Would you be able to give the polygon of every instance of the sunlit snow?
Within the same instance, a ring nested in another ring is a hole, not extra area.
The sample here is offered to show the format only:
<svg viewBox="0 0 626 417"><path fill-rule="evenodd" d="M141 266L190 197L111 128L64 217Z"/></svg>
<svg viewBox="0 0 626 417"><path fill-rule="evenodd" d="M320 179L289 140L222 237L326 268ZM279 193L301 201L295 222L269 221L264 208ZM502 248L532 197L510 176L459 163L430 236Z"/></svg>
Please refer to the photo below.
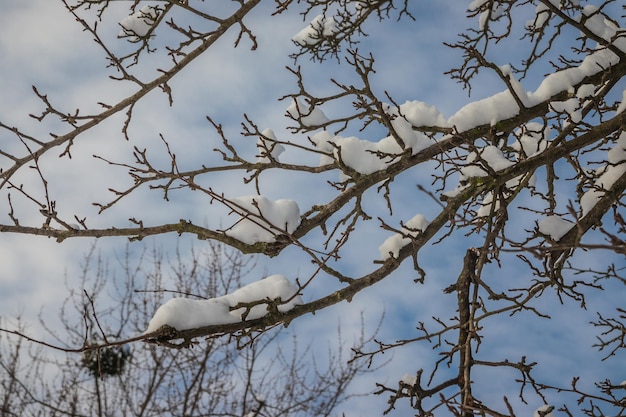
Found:
<svg viewBox="0 0 626 417"><path fill-rule="evenodd" d="M531 157L545 150L552 133L552 129L548 126L544 126L543 124L535 122L529 122L523 126L523 129L518 129L515 133L518 139L510 146L519 153L523 152L526 157Z"/></svg>
<svg viewBox="0 0 626 417"><path fill-rule="evenodd" d="M593 186L581 196L580 202L582 213L584 217L597 203L604 195L622 175L626 174L626 132L622 132L616 144L608 153L607 159L608 164L600 168L597 173L599 176L594 182Z"/></svg>
<svg viewBox="0 0 626 417"><path fill-rule="evenodd" d="M593 84L584 84L580 86L576 92L576 97L580 99L583 99L588 97L592 97L595 93L596 86Z"/></svg>
<svg viewBox="0 0 626 417"><path fill-rule="evenodd" d="M398 258L400 250L411 242L411 238L409 236L415 237L426 229L430 223L422 214L417 214L403 225L402 229L402 233L397 233L387 238L379 248L379 250L382 260L386 260L391 257Z"/></svg>
<svg viewBox="0 0 626 417"><path fill-rule="evenodd" d="M624 30L617 27L614 22L604 17L599 11L598 7L591 5L585 5L583 8L583 13L585 16L584 24L586 28L590 29L594 34L602 38L606 41L609 41L624 51L626 47L626 40L623 35ZM618 29L621 33L621 38L615 38L618 33Z"/></svg>
<svg viewBox="0 0 626 417"><path fill-rule="evenodd" d="M564 91L575 92L573 88L586 77L594 75L619 63L619 58L614 52L599 45L597 50L586 57L579 66L566 69L549 74L534 92L525 92L520 84L507 70L507 66L501 67L502 72L509 77L515 92L526 107L537 105ZM449 125L454 125L459 133L484 124L494 125L498 122L517 115L520 109L511 92L507 89L487 98L470 103L463 107L455 114L448 119ZM586 27L605 40L610 40L614 46L626 52L626 37L617 32L616 25L596 13L585 22ZM536 24L542 23L548 17L544 8L537 7L538 16ZM588 17L596 10L591 6L585 6L584 12ZM477 1L473 3L476 8L483 2Z"/></svg>
<svg viewBox="0 0 626 417"><path fill-rule="evenodd" d="M544 405L540 407L534 412L533 417L555 417L552 411L554 408L554 406L546 405Z"/></svg>
<svg viewBox="0 0 626 417"><path fill-rule="evenodd" d="M294 119L299 120L305 127L317 126L321 126L328 122L329 120L323 112L319 109L304 103L300 100L294 99L287 109L287 113Z"/></svg>
<svg viewBox="0 0 626 417"><path fill-rule="evenodd" d="M333 159L327 156L323 155L320 161L322 163L327 163L337 160L342 164L362 174L370 174L374 172L386 169L389 164L395 162L397 157L402 153L402 150L394 138L390 136L382 139L377 142L372 142L354 137L333 136L324 131L310 137L320 151L334 155Z"/></svg>
<svg viewBox="0 0 626 417"><path fill-rule="evenodd" d="M407 101L399 107L400 112L411 125L415 127L428 127L432 126L447 127L448 123L443 114L434 106L417 100Z"/></svg>
<svg viewBox="0 0 626 417"><path fill-rule="evenodd" d="M486 124L495 125L498 121L513 117L519 113L519 108L512 95L509 90L505 90L490 97L472 102L464 106L454 115L449 118L448 123L456 127L459 132L463 132L478 126Z"/></svg>
<svg viewBox="0 0 626 417"><path fill-rule="evenodd" d="M491 215L491 213L497 211L500 207L500 203L498 198L494 204L493 197L493 192L488 192L482 200L480 208L477 210L476 217L486 217Z"/></svg>
<svg viewBox="0 0 626 417"><path fill-rule="evenodd" d="M535 12L536 16L533 20L528 20L525 27L529 30L533 30L541 29L545 24L548 20L551 14L549 7L543 3L539 3L535 8Z"/></svg>
<svg viewBox="0 0 626 417"><path fill-rule="evenodd" d="M461 168L461 181L471 177L481 177L489 175L488 167L495 171L500 171L514 165L514 162L505 158L501 150L493 145L490 145L485 147L478 152L472 152L467 156L466 161L467 165Z"/></svg>
<svg viewBox="0 0 626 417"><path fill-rule="evenodd" d="M279 162L279 157L285 150L284 146L276 142L276 138L272 129L266 129L261 133L262 135L257 142L257 146L259 153L257 161L263 163L269 163L272 159Z"/></svg>
<svg viewBox="0 0 626 417"><path fill-rule="evenodd" d="M325 37L329 37L333 36L336 30L336 25L334 19L326 17L320 14L313 19L309 25L293 36L292 40L297 44L301 46L314 45L320 42Z"/></svg>
<svg viewBox="0 0 626 417"><path fill-rule="evenodd" d="M553 241L558 241L576 224L556 215L551 215L546 217L545 217L538 222L538 228L539 232L545 235L550 236Z"/></svg>
<svg viewBox="0 0 626 417"><path fill-rule="evenodd" d="M401 380L401 382L408 385L413 386L417 383L417 379L416 375L406 374L404 374Z"/></svg>
<svg viewBox="0 0 626 417"><path fill-rule="evenodd" d="M282 199L276 201L272 201L265 197L261 196L246 196L230 199L235 204L230 206L234 212L240 214L241 218L235 225L226 231L226 234L248 244L253 244L259 242L274 242L276 235L287 233L292 233L300 223L300 213L299 208L296 202L292 200Z"/></svg>
<svg viewBox="0 0 626 417"><path fill-rule="evenodd" d="M265 300L272 301L280 300L277 306L279 312L286 312L303 303L296 286L285 277L281 275L273 275L243 287L229 294L220 297L204 300L195 300L184 298L174 298L159 307L150 321L146 333L154 332L164 325L170 326L178 330L183 330L212 325L226 324L261 318L267 314L267 303L262 303L249 308L243 307L232 310L241 303L248 303Z"/></svg>
<svg viewBox="0 0 626 417"><path fill-rule="evenodd" d="M495 20L502 16L504 12L504 7L499 4L494 4L493 9L488 9L482 12L479 17L479 30L485 30L487 26L487 20Z"/></svg>
<svg viewBox="0 0 626 417"><path fill-rule="evenodd" d="M433 140L424 134L413 129L414 126L436 126L445 125L445 119L439 111L434 107L418 101L412 101L401 105L399 111L397 107L385 105L385 112L391 116L391 124L394 131L397 136L389 135L375 142L354 137L345 137L331 134L327 131L321 131L309 137L321 153L320 165L330 164L336 161L357 172L365 175L386 169L389 165L394 163L408 149L413 155L433 144ZM296 106L292 104L288 111L292 116Z"/></svg>
<svg viewBox="0 0 626 417"><path fill-rule="evenodd" d="M572 98L565 101L554 101L550 103L552 109L557 112L566 112L569 116L572 122L577 123L582 120L581 106L578 98Z"/></svg>
<svg viewBox="0 0 626 417"><path fill-rule="evenodd" d="M436 126L446 123L442 115L433 107L418 101L412 101L401 105L399 109L394 106L384 105L385 112L391 116L391 125L398 138L400 139L404 148L409 149L415 154L433 143L426 135L413 129L414 127L429 126ZM391 136L384 139L393 139L397 143L396 139ZM384 152L386 150L380 149Z"/></svg>
<svg viewBox="0 0 626 417"><path fill-rule="evenodd" d="M616 114L619 114L623 112L626 108L626 89L624 89L624 90L622 93L622 100L619 104L617 109L616 110Z"/></svg>
<svg viewBox="0 0 626 417"><path fill-rule="evenodd" d="M476 177L483 177L487 176L493 171L495 172L503 170L515 164L516 163L506 158L502 152L497 146L489 145L475 152L470 152L465 160L465 165L460 169L459 182L455 188L441 194L452 199L469 186L467 182L469 178ZM507 187L512 188L517 186L521 177L516 177L506 182ZM483 205L490 205L493 197L486 196Z"/></svg>
<svg viewBox="0 0 626 417"><path fill-rule="evenodd" d="M468 10L470 11L474 11L478 9L490 0L473 0L467 7Z"/></svg>
<svg viewBox="0 0 626 417"><path fill-rule="evenodd" d="M157 10L155 7L146 5L140 10L122 20L120 24L122 28L119 33L118 37L124 37L133 42L138 42L140 38L145 36L154 24L158 16Z"/></svg>

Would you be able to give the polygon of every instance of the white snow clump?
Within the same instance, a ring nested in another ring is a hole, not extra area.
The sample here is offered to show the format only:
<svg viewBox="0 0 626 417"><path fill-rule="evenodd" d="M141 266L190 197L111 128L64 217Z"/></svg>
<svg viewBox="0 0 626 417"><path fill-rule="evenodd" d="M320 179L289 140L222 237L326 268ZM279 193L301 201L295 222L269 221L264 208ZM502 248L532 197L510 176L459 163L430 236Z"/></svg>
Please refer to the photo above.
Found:
<svg viewBox="0 0 626 417"><path fill-rule="evenodd" d="M261 132L262 136L258 139L257 143L257 147L259 151L257 161L261 163L268 163L272 160L278 161L280 156L285 150L284 146L276 142L277 140L273 130L269 129L266 129Z"/></svg>
<svg viewBox="0 0 626 417"><path fill-rule="evenodd" d="M510 90L508 89L484 99L472 102L464 106L448 119L448 125L455 126L459 132L463 132L480 125L489 124L493 126L499 121L513 117L519 113L520 108ZM510 66L503 66L499 69L509 77L510 82L517 96L526 107L531 107L532 103L526 91L521 84L514 76Z"/></svg>
<svg viewBox="0 0 626 417"><path fill-rule="evenodd" d="M598 7L591 5L585 5L582 12L585 16L585 26L597 35L607 41L611 42L616 46L623 51L626 51L626 39L623 38L624 30L617 27L614 22L604 17L602 13L598 13ZM581 19L580 15L578 18Z"/></svg>
<svg viewBox="0 0 626 417"><path fill-rule="evenodd" d="M154 25L159 14L157 7L146 5L140 10L122 20L120 24L122 28L117 36L126 38L131 42L138 42L140 38L145 36L153 25Z"/></svg>
<svg viewBox="0 0 626 417"><path fill-rule="evenodd" d="M540 407L534 412L533 417L555 417L552 411L554 408L554 406L548 405L544 405Z"/></svg>
<svg viewBox="0 0 626 417"><path fill-rule="evenodd" d="M504 7L499 4L495 4L491 9L484 10L479 16L479 28L481 31L486 29L487 20L496 20L503 15L504 11Z"/></svg>
<svg viewBox="0 0 626 417"><path fill-rule="evenodd" d="M500 201L498 198L494 203L493 198L493 192L490 191L486 194L481 203L480 207L477 211L476 217L486 217L490 216L492 212L496 212L500 207Z"/></svg>
<svg viewBox="0 0 626 417"><path fill-rule="evenodd" d="M413 100L415 101L407 101L403 104L399 106L400 112L413 127L421 127L425 126L430 127L436 126L441 127L450 127L445 117L439 111L436 107L424 102Z"/></svg>
<svg viewBox="0 0 626 417"><path fill-rule="evenodd" d="M309 25L292 37L293 41L300 46L310 46L315 45L321 42L324 37L332 37L336 31L336 21L332 18L326 18L324 15L320 14L313 19Z"/></svg>
<svg viewBox="0 0 626 417"><path fill-rule="evenodd" d="M325 125L329 120L323 112L323 111L312 106L308 105L297 99L293 99L290 105L287 109L287 114L296 120L299 120L306 127Z"/></svg>
<svg viewBox="0 0 626 417"><path fill-rule="evenodd" d="M353 137L344 137L337 135L333 135L327 131L320 131L309 138L322 153L320 160L321 166L339 161L346 166L359 173L365 175L384 170L390 165L397 161L404 151L396 139L391 134L375 142ZM392 116L391 125L405 149L409 149L413 155L431 145L433 141L421 132L413 130L413 126L446 126L446 121L442 114L434 107L419 101L408 101L398 108L385 104L384 108L386 113ZM291 107L287 110L292 116Z"/></svg>
<svg viewBox="0 0 626 417"><path fill-rule="evenodd" d="M230 206L234 212L240 214L241 218L236 224L226 231L227 235L235 238L247 244L254 244L260 242L274 242L276 235L287 233L293 233L300 223L300 215L299 208L296 202L292 200L280 199L274 202L264 196L244 196L231 199L233 205Z"/></svg>
<svg viewBox="0 0 626 417"><path fill-rule="evenodd" d="M548 6L543 3L539 3L535 9L535 18L532 20L528 20L525 27L529 30L538 29L542 28L548 20L551 15L551 12Z"/></svg>
<svg viewBox="0 0 626 417"><path fill-rule="evenodd" d="M572 122L577 123L582 120L581 106L578 98L574 97L565 101L554 101L550 102L550 106L554 111L559 112L566 112L569 116Z"/></svg>
<svg viewBox="0 0 626 417"><path fill-rule="evenodd" d="M552 215L545 217L538 222L538 229L540 233L550 236L554 241L558 241L576 224L557 215Z"/></svg>
<svg viewBox="0 0 626 417"><path fill-rule="evenodd" d="M416 375L412 375L407 373L408 374L404 374L401 380L401 382L407 385L413 386L416 384L417 380L417 379Z"/></svg>
<svg viewBox="0 0 626 417"><path fill-rule="evenodd" d="M552 133L552 128L536 122L529 122L524 125L522 129L518 129L515 133L518 139L510 146L519 153L523 152L526 157L531 157L543 152L546 148Z"/></svg>
<svg viewBox="0 0 626 417"><path fill-rule="evenodd" d="M622 132L617 142L613 148L608 151L608 164L598 169L597 173L599 176L595 181L593 187L584 193L580 200L582 216L585 216L597 203L619 178L626 173L626 132Z"/></svg>
<svg viewBox="0 0 626 417"><path fill-rule="evenodd" d="M443 195L449 198L453 198L470 185L467 181L473 177L481 177L488 176L492 170L496 172L503 170L515 164L516 163L506 158L502 152L497 146L489 145L475 152L469 153L465 160L465 164L460 170L459 182L454 189L444 192ZM523 176L518 176L506 182L507 189L516 187ZM483 204L490 206L494 198L487 195ZM530 180L528 185L534 185L534 179ZM481 216L487 215L483 210Z"/></svg>
<svg viewBox="0 0 626 417"><path fill-rule="evenodd" d="M467 6L467 10L470 11L474 11L478 9L490 0L474 0Z"/></svg>
<svg viewBox="0 0 626 417"><path fill-rule="evenodd" d="M624 90L622 93L622 100L619 104L617 109L616 110L616 114L620 114L622 112L626 109L626 89L624 89Z"/></svg>
<svg viewBox="0 0 626 417"><path fill-rule="evenodd" d="M397 156L401 154L402 150L395 140L390 136L382 139L378 142L372 142L354 137L349 137L335 136L326 131L322 131L317 133L310 138L321 152L325 152L320 156L320 165L332 164L336 161L341 161L346 166L361 174L367 175L382 170L395 161ZM342 179L346 179L348 176L342 175Z"/></svg>
<svg viewBox="0 0 626 417"><path fill-rule="evenodd" d="M580 99L582 99L594 96L596 87L592 84L584 84L579 86L578 90L576 92L576 97Z"/></svg>
<svg viewBox="0 0 626 417"><path fill-rule="evenodd" d="M515 164L506 158L505 158L501 150L495 146L489 145L480 150L478 153L472 151L466 158L466 165L461 168L461 182L471 177L481 177L486 176L490 173L482 166L487 166L494 171L501 171Z"/></svg>
<svg viewBox="0 0 626 417"><path fill-rule="evenodd" d="M411 238L407 236L415 237L426 229L430 223L422 214L417 214L403 225L402 229L402 233L397 233L387 238L379 248L380 255L383 261L389 259L390 257L397 258L400 250L411 242Z"/></svg>
<svg viewBox="0 0 626 417"><path fill-rule="evenodd" d="M145 333L154 332L164 325L170 326L178 330L184 330L213 325L228 324L243 321L245 316L245 320L252 320L260 318L267 314L267 303L262 303L249 309L242 307L235 310L230 310L241 303L249 303L257 301L280 299L284 304L279 304L277 308L279 312L284 313L303 303L302 298L297 294L298 288L282 275L273 275L243 287L229 294L220 297L204 300L195 300L183 298L174 298L159 307L152 318Z"/></svg>
<svg viewBox="0 0 626 417"><path fill-rule="evenodd" d="M447 126L446 121L435 107L419 101L407 101L398 108L387 104L383 105L385 112L391 116L391 124L393 129L402 142L405 149L411 149L413 155L432 144L431 140L421 132L415 131L412 127L431 126ZM390 139L398 143L392 136L383 139ZM401 153L402 149L398 147Z"/></svg>

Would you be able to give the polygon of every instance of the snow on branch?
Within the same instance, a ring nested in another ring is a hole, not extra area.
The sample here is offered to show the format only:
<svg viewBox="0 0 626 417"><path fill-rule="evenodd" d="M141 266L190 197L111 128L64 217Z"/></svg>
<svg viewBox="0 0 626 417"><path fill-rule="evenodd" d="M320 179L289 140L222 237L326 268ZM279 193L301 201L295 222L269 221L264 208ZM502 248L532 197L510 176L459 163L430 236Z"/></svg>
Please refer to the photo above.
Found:
<svg viewBox="0 0 626 417"><path fill-rule="evenodd" d="M606 191L611 189L614 183L621 177L626 174L626 132L622 132L613 148L608 151L607 164L598 169L595 173L596 178L593 182L592 186L584 193L580 199L581 210L583 216L587 215L600 199L605 195Z"/></svg>
<svg viewBox="0 0 626 417"><path fill-rule="evenodd" d="M321 42L325 38L330 38L336 33L336 24L333 18L327 18L323 15L320 14L313 19L308 26L304 28L292 38L293 42L301 46L306 46L315 45Z"/></svg>
<svg viewBox="0 0 626 417"><path fill-rule="evenodd" d="M412 238L423 232L430 223L422 214L417 214L403 225L401 233L397 233L387 238L379 248L381 259L384 261L390 258L397 258L401 249L410 243Z"/></svg>
<svg viewBox="0 0 626 417"><path fill-rule="evenodd" d="M281 313L287 312L297 305L302 304L302 299L298 293L298 288L282 275L273 275L243 287L229 294L220 297L203 300L194 300L186 298L173 298L158 308L151 320L145 333L148 334L156 331L164 326L169 326L177 330L185 330L215 325L229 324L249 320L258 319L274 311Z"/></svg>
<svg viewBox="0 0 626 417"><path fill-rule="evenodd" d="M240 215L241 219L230 228L226 230L226 234L250 245L260 242L272 243L276 241L276 236L285 233L290 234L295 231L300 223L300 213L299 208L296 202L292 200L282 199L276 201L272 201L265 197L261 196L245 196L243 197L234 198L227 203L232 210Z"/></svg>
<svg viewBox="0 0 626 417"><path fill-rule="evenodd" d="M159 16L159 10L157 7L146 5L138 11L122 20L120 23L121 28L118 37L127 39L131 42L138 42L148 34L155 24Z"/></svg>

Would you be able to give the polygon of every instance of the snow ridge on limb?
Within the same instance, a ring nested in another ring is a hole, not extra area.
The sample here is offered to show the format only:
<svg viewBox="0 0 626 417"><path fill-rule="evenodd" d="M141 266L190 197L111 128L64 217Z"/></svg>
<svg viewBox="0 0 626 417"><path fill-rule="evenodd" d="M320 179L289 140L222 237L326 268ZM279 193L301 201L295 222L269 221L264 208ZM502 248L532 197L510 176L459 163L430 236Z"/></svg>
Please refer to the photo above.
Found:
<svg viewBox="0 0 626 417"><path fill-rule="evenodd" d="M168 326L178 331L210 326L223 325L262 318L274 310L280 313L286 312L303 303L297 287L292 284L287 278L281 275L273 275L259 281L252 283L224 296L203 300L194 300L186 298L173 298L158 308L150 322L145 334L153 333L164 326Z"/></svg>
<svg viewBox="0 0 626 417"><path fill-rule="evenodd" d="M230 199L228 204L232 210L240 215L241 219L230 228L225 231L226 235L233 237L246 244L251 245L261 242L271 243L276 241L276 236L285 233L290 234L294 232L300 223L300 212L297 204L294 200L281 199L274 202L263 196L246 196Z"/></svg>

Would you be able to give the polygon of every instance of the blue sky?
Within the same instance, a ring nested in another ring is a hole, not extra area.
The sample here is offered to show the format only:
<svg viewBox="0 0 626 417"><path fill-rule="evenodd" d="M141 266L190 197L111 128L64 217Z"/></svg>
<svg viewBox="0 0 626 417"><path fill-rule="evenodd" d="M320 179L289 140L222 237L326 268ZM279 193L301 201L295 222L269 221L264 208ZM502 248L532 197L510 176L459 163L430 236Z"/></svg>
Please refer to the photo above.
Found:
<svg viewBox="0 0 626 417"><path fill-rule="evenodd" d="M61 214L87 216L90 226L126 226L128 217L140 215L147 224L169 223L184 218L215 227L233 222L227 211L198 193L175 192L167 203L158 192L141 190L99 216L92 202L107 202L109 187L122 188L130 183L125 173L91 157L95 154L121 162L131 162L132 146L146 147L155 161L168 162L158 135L167 138L182 167L194 167L218 160L212 151L220 140L205 119L206 114L224 125L226 133L238 146L247 140L239 136L244 112L262 128L271 127L279 138L287 138L289 121L283 116L289 103L276 99L296 90L294 77L283 67L294 64L288 55L296 50L290 38L306 24L295 11L270 18L271 9L263 6L252 15L248 26L258 37L259 49L251 53L248 42L233 50L234 34L226 37L172 81L174 107L169 107L166 95L154 91L135 109L128 143L119 134L124 115L115 116L75 142L72 160L55 158L61 150L41 160ZM43 110L30 85L34 85L67 110L98 111L97 101L111 103L129 92L130 85L109 80L103 55L59 2L35 0L4 5L0 25L5 36L0 37L0 91L0 121L35 134L62 133L65 128L50 118L38 125L29 116ZM433 104L448 117L469 101L486 97L505 88L493 75L479 75L471 96L442 72L460 63L459 52L442 47L442 41L455 41L457 32L476 22L467 21L458 2L425 2L411 9L417 21L391 19L367 25L368 38L362 38L361 51L375 52L377 73L372 77L376 92L388 91L398 103L415 99ZM343 303L293 323L306 333L333 340L338 320L347 329L344 334L357 333L360 312L364 313L368 330L373 330L383 311L386 317L379 337L387 341L414 336L414 326L435 316L447 319L454 315L454 296L441 295L441 289L456 281L465 249L481 241L459 233L441 245L425 247L418 256L429 277L424 285L413 284L416 274L408 261L391 277L360 294L349 304ZM526 354L546 367L540 372L561 383L578 374L599 381L607 377L624 380L616 371L617 360L610 360L590 369L584 362L600 355L590 348L595 335L587 324L594 316L570 308L573 302L567 299L563 307L552 293L536 304L554 317L548 321L523 312L509 320L495 317L479 354L489 357L491 352L515 360ZM48 239L4 234L0 238L0 317L22 316L32 321L33 337L40 331L35 319L40 310L48 314L58 309L67 292L64 281L72 282L90 242L76 239L58 244ZM398 178L392 186L395 213L389 217L382 196L369 191L363 208L397 224L419 212L432 219L438 206L415 188L415 183L429 185L432 166L422 166ZM294 198L303 207L332 198L332 189L308 175L265 175L261 191L271 198ZM386 367L355 382L355 390L372 390L374 379L394 385L405 373L411 374L423 366L428 367L436 355L427 344L398 350ZM378 245L389 235L370 221L346 249L339 268L352 276L360 276L375 268L370 261L378 256ZM291 248L275 259L258 258L259 269L246 280L260 279L263 273L305 277L313 271L305 255ZM301 60L302 70L315 93L332 92L329 77L347 83L354 78L348 66L331 61L322 65ZM507 288L511 281L525 283L532 275L512 256L500 267L489 265L486 275L500 279ZM119 22L128 14L126 2L113 2L110 15L100 26L106 39L121 50L126 48L123 40L116 40ZM615 292L589 292L588 311L609 310L620 304L623 288L615 285ZM233 174L207 178L205 183L227 191L233 196L255 193ZM173 234L130 245L138 252L144 244L173 249L178 242L182 248L203 244L190 237L177 238ZM485 393L499 401L505 393L515 405L518 392L516 386L489 382L504 378L487 374L485 385L477 383L477 391L500 387L500 391ZM385 408L385 398L373 397L351 403L345 414L354 416ZM106 256L122 252L126 239L107 238L97 243ZM601 267L608 259L601 253L578 253L580 262ZM41 221L30 205L15 202L24 223ZM512 220L511 230L532 227L532 216L522 213ZM133 69L139 73L156 62L165 67L167 58L157 53ZM16 179L41 190L36 175L23 174ZM530 90L535 90L543 75L537 73L522 82ZM1 146L16 146L14 138L5 131L0 132ZM498 63L504 65L516 50L499 50ZM313 289L312 295L336 285L329 278ZM362 136L373 141L381 137L381 131L369 128ZM538 398L530 396L534 402L519 410L529 413L540 405ZM9 223L6 206L2 206L0 222ZM397 416L408 411L400 406Z"/></svg>

